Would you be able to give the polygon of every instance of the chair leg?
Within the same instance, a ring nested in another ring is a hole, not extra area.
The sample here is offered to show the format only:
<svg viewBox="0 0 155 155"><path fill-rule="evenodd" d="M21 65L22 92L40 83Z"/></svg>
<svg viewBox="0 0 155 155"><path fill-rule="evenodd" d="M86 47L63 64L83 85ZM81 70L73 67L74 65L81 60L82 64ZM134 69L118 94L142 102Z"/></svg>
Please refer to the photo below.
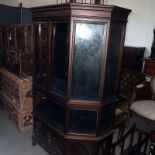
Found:
<svg viewBox="0 0 155 155"><path fill-rule="evenodd" d="M155 131L151 131L150 138L151 142L150 146L149 155L154 155L155 153Z"/></svg>
<svg viewBox="0 0 155 155"><path fill-rule="evenodd" d="M123 136L126 126L125 124L122 124L118 130L117 140L118 140Z"/></svg>

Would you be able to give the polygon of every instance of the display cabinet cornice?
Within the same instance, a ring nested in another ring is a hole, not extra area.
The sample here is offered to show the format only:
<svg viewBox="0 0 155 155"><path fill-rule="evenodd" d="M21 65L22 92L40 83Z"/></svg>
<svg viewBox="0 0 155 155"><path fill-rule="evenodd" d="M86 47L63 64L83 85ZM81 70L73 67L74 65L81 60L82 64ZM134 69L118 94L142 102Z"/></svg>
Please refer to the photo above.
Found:
<svg viewBox="0 0 155 155"><path fill-rule="evenodd" d="M122 52L124 41L127 18L131 10L115 6L99 5L87 4L67 3L41 7L31 8L34 25L34 61L35 65L33 93L34 99L34 120L33 143L38 143L46 149L51 155L55 150L57 155L73 155L77 154L84 155L97 155L99 143L112 133L115 110L115 102L117 98L118 87L120 72Z"/></svg>

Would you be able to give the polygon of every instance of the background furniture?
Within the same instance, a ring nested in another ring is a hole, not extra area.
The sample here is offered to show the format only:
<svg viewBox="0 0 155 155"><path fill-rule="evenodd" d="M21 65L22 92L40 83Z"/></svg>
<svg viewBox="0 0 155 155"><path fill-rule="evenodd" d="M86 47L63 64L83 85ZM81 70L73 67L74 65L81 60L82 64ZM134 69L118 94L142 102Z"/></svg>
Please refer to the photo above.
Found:
<svg viewBox="0 0 155 155"><path fill-rule="evenodd" d="M136 93L136 100L145 99L151 99L152 95L151 89L150 80L147 80L143 88L137 90ZM151 77L155 75L155 60L149 58L145 58L147 59L144 59L144 66L143 75L144 73L147 79L151 79Z"/></svg>
<svg viewBox="0 0 155 155"><path fill-rule="evenodd" d="M32 115L32 49L32 26L27 24L32 22L31 14L30 10L22 8L11 7L0 5L0 15L4 16L0 18L0 23L4 25L0 25L0 51L1 83L0 81L1 90L0 94L1 98L1 104L7 108L9 112L9 117L13 119L17 124L18 127L21 132L25 132L32 128L32 120L33 122ZM26 23L26 25L19 25L22 23ZM13 24L15 25L8 25Z"/></svg>
<svg viewBox="0 0 155 155"><path fill-rule="evenodd" d="M12 118L16 121L20 131L25 132L29 129L32 128L32 68L33 59L32 48L32 26L30 25L1 25L1 49L0 53L1 57L0 61L1 63L1 81L0 83L1 87L1 91L0 95L2 99L1 98L1 103L4 107L4 105L9 105L7 106L9 110L10 118ZM28 99L30 94L31 95L30 100ZM30 108L26 108L26 106L28 107Z"/></svg>
<svg viewBox="0 0 155 155"><path fill-rule="evenodd" d="M155 100L154 102L155 98L155 76L153 76L151 80L151 84L152 96L152 100L141 100L133 102L133 105L132 103L130 110L131 108L131 112L149 121L155 122ZM151 135L152 135L151 141L152 139L153 143L155 140L155 136L154 138L155 131L153 131Z"/></svg>
<svg viewBox="0 0 155 155"><path fill-rule="evenodd" d="M129 113L129 109L131 104L132 104L135 99L135 91L137 91L138 90L137 85L141 87L144 87L145 79L145 77L143 73L142 74L143 61L145 49L144 47L131 47L125 46L123 50L122 64L121 69L121 73L119 87L119 92L115 116L115 128L119 128L119 131L118 138L122 135L126 127L126 126L129 122L129 117L130 119Z"/></svg>
<svg viewBox="0 0 155 155"><path fill-rule="evenodd" d="M130 116L130 107L134 100L135 100L136 95L135 91L136 92L139 88L136 88L140 86L140 88L143 87L144 87L145 82L145 78L144 74L139 72L136 70L130 69L126 69L122 68L121 73L119 88L118 99L116 103L117 103L115 115L115 122L114 127L119 130L117 139L119 139L123 134L125 130L126 126L130 125L129 124Z"/></svg>
<svg viewBox="0 0 155 155"><path fill-rule="evenodd" d="M148 141L149 139L149 135L146 133L137 129L134 123L124 134L121 138L116 141L112 143L112 145L107 148L104 148L104 146L101 146L103 151L102 155L134 155L145 155L147 150Z"/></svg>
<svg viewBox="0 0 155 155"><path fill-rule="evenodd" d="M151 49L151 53L150 57L151 59L155 59L155 29L153 30L154 36L154 37Z"/></svg>
<svg viewBox="0 0 155 155"><path fill-rule="evenodd" d="M120 83L119 88L119 92L117 104L117 109L121 110L119 111L121 112L127 115L128 115L130 107L133 102L135 98L135 92L137 89L137 85L141 86L143 87L145 82L145 78L144 74L132 69L122 69L121 72Z"/></svg>
<svg viewBox="0 0 155 155"><path fill-rule="evenodd" d="M144 74L145 74L149 76L151 76L155 75L155 60L148 58L147 57L144 61L144 72L143 70Z"/></svg>
<svg viewBox="0 0 155 155"><path fill-rule="evenodd" d="M21 132L25 132L32 128L32 120L33 122L32 115L32 78L29 77L29 78L22 79L18 77L4 69L2 69L0 70L1 78L1 83L0 81L1 89L1 99L4 106L7 107L9 113L9 118L14 120L17 124L18 127Z"/></svg>
<svg viewBox="0 0 155 155"><path fill-rule="evenodd" d="M146 81L145 78L144 74L142 73L143 61L144 57L145 47L133 47L125 46L123 49L122 63L121 68L121 73L119 87L119 97L117 109L116 119L117 119L117 115L120 116L118 120L119 123L119 119L123 118L123 115L128 113L130 106L135 98L134 94L136 89L139 90L135 87L140 84L144 85L145 81ZM116 123L117 125L117 120Z"/></svg>
<svg viewBox="0 0 155 155"><path fill-rule="evenodd" d="M125 46L123 50L122 64L122 68L135 70L139 72L142 72L143 62L144 57L145 47L133 47Z"/></svg>
<svg viewBox="0 0 155 155"><path fill-rule="evenodd" d="M32 56L33 56L32 51L33 50L32 47L32 26L27 24L27 25L6 25L1 26L2 40L1 56L1 60L0 61L2 62L1 66L16 75L22 78L22 77L26 78L24 77L32 76L32 67L33 63Z"/></svg>
<svg viewBox="0 0 155 155"><path fill-rule="evenodd" d="M68 3L50 6L31 8L34 24L34 43L35 53L34 60L35 66L33 91L34 99L34 108L33 112L34 118L33 143L34 144L38 143L51 154L78 155L98 155L98 143L105 140L105 138L112 134L115 109L115 102L117 98L118 86L120 71L122 53L127 17L130 11L130 10L114 6L107 6L101 5Z"/></svg>
<svg viewBox="0 0 155 155"><path fill-rule="evenodd" d="M144 74L131 69L122 69L121 72L120 82L119 89L119 95L120 101L123 100L127 99L129 101L136 89L136 86L140 84L144 84L146 80L145 81L145 76ZM125 106L124 109L125 109L126 105L122 105L122 107ZM126 111L127 110L129 109L126 109Z"/></svg>

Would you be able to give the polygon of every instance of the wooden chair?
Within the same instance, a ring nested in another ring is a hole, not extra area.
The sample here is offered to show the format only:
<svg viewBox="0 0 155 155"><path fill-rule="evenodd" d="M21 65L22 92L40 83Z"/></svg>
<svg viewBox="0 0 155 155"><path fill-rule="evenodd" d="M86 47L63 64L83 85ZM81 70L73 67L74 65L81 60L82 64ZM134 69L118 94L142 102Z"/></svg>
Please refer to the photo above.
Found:
<svg viewBox="0 0 155 155"><path fill-rule="evenodd" d="M130 120L130 107L134 101L136 96L136 95L135 91L140 88L138 86L143 87L146 80L144 74L141 73L135 70L131 69L122 69L121 74L120 80L120 84L118 98L116 109L115 118L114 128L116 129L118 128L119 130L118 139L121 137L125 129L128 125Z"/></svg>
<svg viewBox="0 0 155 155"><path fill-rule="evenodd" d="M140 100L133 102L133 105L132 103L130 110L131 108L131 113L133 113L146 120L155 123L155 76L153 76L151 80L151 86L152 96L152 100ZM154 142L155 142L155 130L150 133L151 141Z"/></svg>
<svg viewBox="0 0 155 155"><path fill-rule="evenodd" d="M122 137L110 145L105 148L104 146L101 146L102 150L102 155L145 155L146 153L149 137L150 136L146 133L137 129L136 128L135 124L133 124L131 128L126 132L124 134Z"/></svg>
<svg viewBox="0 0 155 155"><path fill-rule="evenodd" d="M137 88L137 86L141 86L143 87L146 80L145 81L145 77L144 74L141 73L137 71L130 69L122 69L121 73L120 82L118 98L117 109L118 109L127 114L129 113L130 107L133 102L135 98L135 91Z"/></svg>

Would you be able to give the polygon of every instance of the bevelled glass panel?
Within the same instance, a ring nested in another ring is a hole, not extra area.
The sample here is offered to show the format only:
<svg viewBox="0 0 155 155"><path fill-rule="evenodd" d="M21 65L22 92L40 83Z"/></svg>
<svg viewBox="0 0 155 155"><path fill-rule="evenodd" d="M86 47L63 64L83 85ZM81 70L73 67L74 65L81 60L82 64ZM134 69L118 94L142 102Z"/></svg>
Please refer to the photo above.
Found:
<svg viewBox="0 0 155 155"><path fill-rule="evenodd" d="M103 95L103 99L108 99L116 96L118 90L117 85L117 75L119 67L118 66L120 59L120 55L121 49L120 51L121 44L120 44L122 37L123 30L122 32L123 26L121 25L112 25L111 34L112 34L109 43L110 46L109 47L108 55L106 67L105 82Z"/></svg>
<svg viewBox="0 0 155 155"><path fill-rule="evenodd" d="M42 87L46 87L47 86L48 76L48 70L47 72L48 68L48 35L49 31L48 27L48 23L43 23L39 24L35 24L35 42L36 40L35 45L35 74L37 86L38 85Z"/></svg>
<svg viewBox="0 0 155 155"><path fill-rule="evenodd" d="M76 99L91 100L98 100L99 98L99 91L101 75L102 62L103 58L104 34L104 25L97 24L83 23L76 23L75 37L74 42L74 46L73 65L72 86L72 98Z"/></svg>
<svg viewBox="0 0 155 155"><path fill-rule="evenodd" d="M95 135L96 131L96 127L97 113L96 111L86 110L70 110L69 121L70 122L69 127L69 132L78 133L92 134L94 133Z"/></svg>
<svg viewBox="0 0 155 155"><path fill-rule="evenodd" d="M115 107L114 103L109 103L111 104L107 104L103 106L102 105L100 117L99 132L106 132L108 130L113 128L115 115Z"/></svg>
<svg viewBox="0 0 155 155"><path fill-rule="evenodd" d="M58 23L54 25L54 45L53 54L52 52L53 57L52 60L53 60L52 77L52 83L51 81L52 87L52 92L57 95L64 96L65 96L66 91L66 87L67 81L66 83L67 75L66 69L67 59L67 42L68 42L67 38L68 26L70 24L66 23Z"/></svg>

